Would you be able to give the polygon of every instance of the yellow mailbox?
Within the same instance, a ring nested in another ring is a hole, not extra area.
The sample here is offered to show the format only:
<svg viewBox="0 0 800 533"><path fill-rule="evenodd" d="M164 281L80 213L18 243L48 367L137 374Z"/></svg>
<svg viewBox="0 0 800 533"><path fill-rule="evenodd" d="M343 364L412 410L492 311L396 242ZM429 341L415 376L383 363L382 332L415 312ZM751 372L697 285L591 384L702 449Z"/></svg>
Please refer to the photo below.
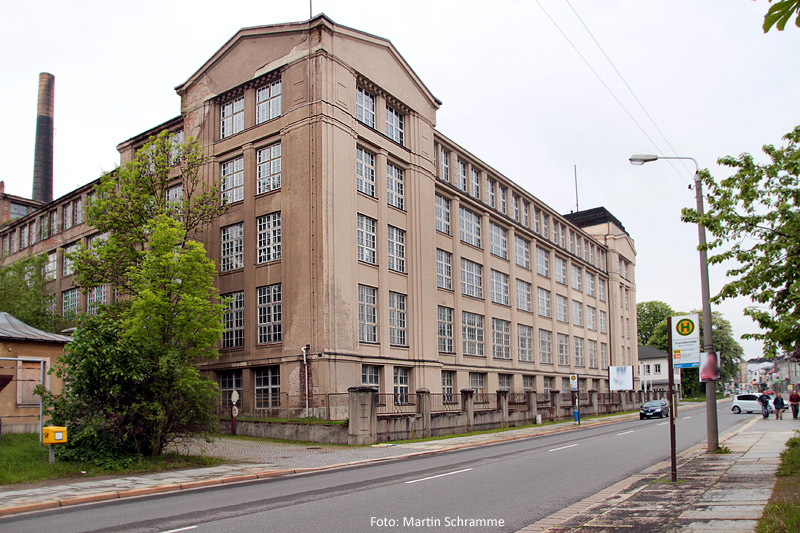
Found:
<svg viewBox="0 0 800 533"><path fill-rule="evenodd" d="M62 427L50 426L48 427L43 427L42 432L42 444L62 444L67 442L67 427Z"/></svg>

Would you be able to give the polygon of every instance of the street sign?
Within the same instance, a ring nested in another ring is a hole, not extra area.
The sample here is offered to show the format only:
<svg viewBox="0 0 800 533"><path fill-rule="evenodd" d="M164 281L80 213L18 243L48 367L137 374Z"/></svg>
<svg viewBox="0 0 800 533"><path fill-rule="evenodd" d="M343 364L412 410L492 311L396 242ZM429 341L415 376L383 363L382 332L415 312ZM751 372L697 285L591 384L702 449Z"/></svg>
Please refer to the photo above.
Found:
<svg viewBox="0 0 800 533"><path fill-rule="evenodd" d="M573 391L577 391L578 389L578 377L576 374L572 374L571 376L570 374L570 390Z"/></svg>
<svg viewBox="0 0 800 533"><path fill-rule="evenodd" d="M238 391L235 390L231 392L231 398L230 396L231 402L234 406L238 401L239 399L239 395Z"/></svg>
<svg viewBox="0 0 800 533"><path fill-rule="evenodd" d="M238 407L234 406L232 408L232 415L233 417L237 417L239 413L239 411Z"/></svg>
<svg viewBox="0 0 800 533"><path fill-rule="evenodd" d="M672 342L671 348L673 356L673 363L675 368L696 368L700 366L700 348L699 325L699 316L696 314L672 317Z"/></svg>

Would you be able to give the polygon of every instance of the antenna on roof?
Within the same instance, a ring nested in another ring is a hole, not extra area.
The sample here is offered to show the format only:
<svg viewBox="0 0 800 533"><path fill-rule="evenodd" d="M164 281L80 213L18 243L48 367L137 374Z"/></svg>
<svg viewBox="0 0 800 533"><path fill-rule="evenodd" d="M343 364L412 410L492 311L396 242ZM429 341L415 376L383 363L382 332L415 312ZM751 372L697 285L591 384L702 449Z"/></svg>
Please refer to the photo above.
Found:
<svg viewBox="0 0 800 533"><path fill-rule="evenodd" d="M580 211L579 206L578 190L577 171L577 165L574 165L574 179L575 185L576 207L576 212Z"/></svg>
<svg viewBox="0 0 800 533"><path fill-rule="evenodd" d="M313 19L313 10L312 3L313 5L313 0L309 0L309 21L312 17Z"/></svg>

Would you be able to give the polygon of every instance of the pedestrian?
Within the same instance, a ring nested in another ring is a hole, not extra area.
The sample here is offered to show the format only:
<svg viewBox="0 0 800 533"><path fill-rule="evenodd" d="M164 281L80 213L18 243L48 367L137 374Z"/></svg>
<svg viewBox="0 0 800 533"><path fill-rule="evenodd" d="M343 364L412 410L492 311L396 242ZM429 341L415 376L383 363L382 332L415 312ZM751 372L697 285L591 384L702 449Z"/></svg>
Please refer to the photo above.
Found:
<svg viewBox="0 0 800 533"><path fill-rule="evenodd" d="M785 408L785 402L780 393L777 393L776 397L773 402L774 407L776 416L776 420L782 420L783 411Z"/></svg>
<svg viewBox="0 0 800 533"><path fill-rule="evenodd" d="M762 416L765 421L769 418L769 403L771 399L770 396L763 392L758 398L757 401L761 405L762 409Z"/></svg>
<svg viewBox="0 0 800 533"><path fill-rule="evenodd" d="M798 414L800 410L800 394L798 394L796 390L793 390L789 397L789 402L792 412L793 419L798 419Z"/></svg>

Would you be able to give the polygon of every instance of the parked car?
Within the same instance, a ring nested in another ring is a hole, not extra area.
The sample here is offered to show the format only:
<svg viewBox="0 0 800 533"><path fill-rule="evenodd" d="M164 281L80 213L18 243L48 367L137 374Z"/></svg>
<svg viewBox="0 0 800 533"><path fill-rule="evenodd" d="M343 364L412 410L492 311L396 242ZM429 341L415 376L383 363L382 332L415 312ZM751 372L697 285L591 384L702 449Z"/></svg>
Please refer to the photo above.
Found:
<svg viewBox="0 0 800 533"><path fill-rule="evenodd" d="M640 409L640 420L643 420L647 418L662 418L669 415L669 409L668 402L662 399L660 400L647 401Z"/></svg>
<svg viewBox="0 0 800 533"><path fill-rule="evenodd" d="M757 401L760 394L748 393L740 394L735 396L732 401L731 409L733 413L738 414L742 412L751 413L761 413L762 409L761 406ZM772 397L770 395L769 411L773 412L774 410Z"/></svg>

